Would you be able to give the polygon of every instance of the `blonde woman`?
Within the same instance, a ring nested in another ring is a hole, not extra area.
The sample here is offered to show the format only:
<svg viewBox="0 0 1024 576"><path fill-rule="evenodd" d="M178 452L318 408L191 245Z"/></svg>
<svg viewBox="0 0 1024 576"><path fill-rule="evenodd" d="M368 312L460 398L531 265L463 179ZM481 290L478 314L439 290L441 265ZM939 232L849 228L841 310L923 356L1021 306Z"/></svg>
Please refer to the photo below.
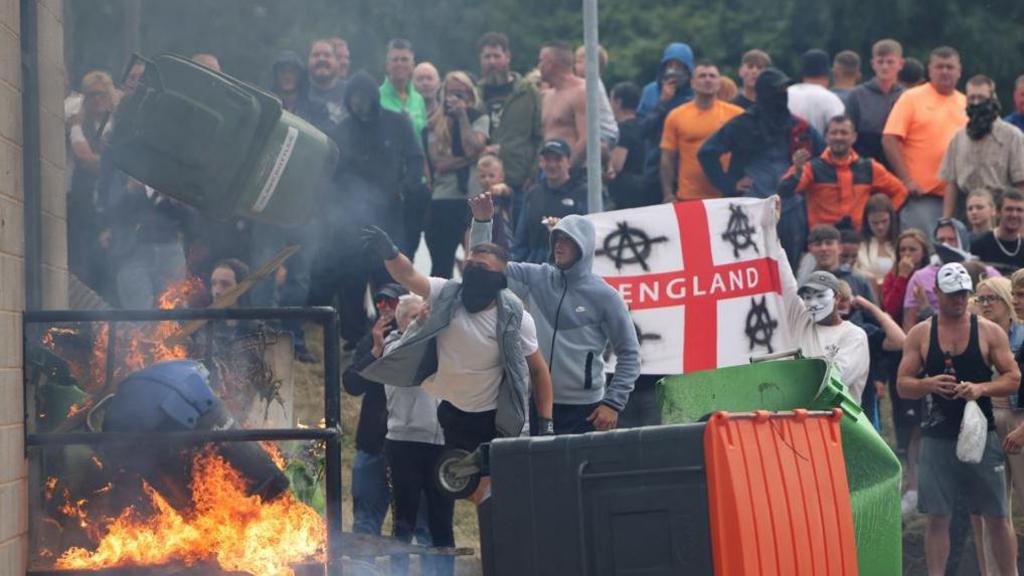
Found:
<svg viewBox="0 0 1024 576"><path fill-rule="evenodd" d="M1019 324L1013 301L1011 280L1005 277L985 278L978 283L973 303L980 315L997 324L1007 332L1015 358L1024 338L1024 328ZM992 397L992 405L997 433L1001 441L1005 442L1007 435L1024 421L1017 407L1017 393L1009 397ZM1005 469L1008 480L1007 485L1007 501L1011 502L1014 494L1020 505L1024 506L1024 454L1008 454L1006 456L1008 466ZM977 550L983 549L978 541L978 535L984 533L980 517L972 516L972 524L974 528ZM992 557L983 558L983 554L979 552L979 568L985 565L994 566ZM990 545L986 541L986 551ZM1012 522L1012 516L1006 521ZM983 538L988 540L988 533ZM983 568L981 573L986 573Z"/></svg>
<svg viewBox="0 0 1024 576"><path fill-rule="evenodd" d="M462 241L469 222L467 199L479 195L481 191L478 179L476 162L486 146L489 129L489 116L479 110L479 99L473 82L467 73L453 70L444 77L439 97L439 105L429 119L425 139L432 181L431 206L425 232L425 238L432 262L431 277L452 278L456 251Z"/></svg>

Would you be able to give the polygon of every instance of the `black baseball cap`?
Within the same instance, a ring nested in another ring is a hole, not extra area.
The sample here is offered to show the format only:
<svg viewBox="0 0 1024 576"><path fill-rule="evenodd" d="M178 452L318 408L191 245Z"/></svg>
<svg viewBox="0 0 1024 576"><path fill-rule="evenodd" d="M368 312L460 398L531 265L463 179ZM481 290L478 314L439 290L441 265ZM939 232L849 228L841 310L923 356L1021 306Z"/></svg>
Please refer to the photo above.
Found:
<svg viewBox="0 0 1024 576"><path fill-rule="evenodd" d="M399 299L403 295L407 294L408 292L405 288L398 284L392 283L386 283L379 288L374 294L373 300L376 302L384 299L395 300Z"/></svg>
<svg viewBox="0 0 1024 576"><path fill-rule="evenodd" d="M553 139L546 140L541 147L539 154L541 155L549 153L559 154L565 157L570 157L572 152L568 143L564 140L555 138Z"/></svg>

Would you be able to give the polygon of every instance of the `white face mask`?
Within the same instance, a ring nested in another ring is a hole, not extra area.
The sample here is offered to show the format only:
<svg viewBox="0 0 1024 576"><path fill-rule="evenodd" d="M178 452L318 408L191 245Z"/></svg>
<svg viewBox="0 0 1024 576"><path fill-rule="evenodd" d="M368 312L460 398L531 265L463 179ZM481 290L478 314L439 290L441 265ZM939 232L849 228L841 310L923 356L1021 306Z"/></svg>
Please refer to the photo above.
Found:
<svg viewBox="0 0 1024 576"><path fill-rule="evenodd" d="M821 291L809 289L801 292L801 297L814 322L818 323L830 317L835 307L835 291L828 289Z"/></svg>

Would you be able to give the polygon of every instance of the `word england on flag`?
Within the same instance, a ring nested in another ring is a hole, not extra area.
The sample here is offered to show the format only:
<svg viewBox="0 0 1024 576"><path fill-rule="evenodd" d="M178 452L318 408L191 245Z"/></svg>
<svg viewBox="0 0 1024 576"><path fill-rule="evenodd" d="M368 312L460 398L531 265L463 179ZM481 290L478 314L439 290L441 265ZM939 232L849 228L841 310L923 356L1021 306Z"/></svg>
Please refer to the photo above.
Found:
<svg viewBox="0 0 1024 576"><path fill-rule="evenodd" d="M737 198L676 203L588 215L595 225L597 240L594 270L622 295L629 307L640 338L643 374L677 374L747 363L751 357L788 349L783 321L778 262L784 256L774 240L766 241L765 227L774 225L771 200Z"/></svg>

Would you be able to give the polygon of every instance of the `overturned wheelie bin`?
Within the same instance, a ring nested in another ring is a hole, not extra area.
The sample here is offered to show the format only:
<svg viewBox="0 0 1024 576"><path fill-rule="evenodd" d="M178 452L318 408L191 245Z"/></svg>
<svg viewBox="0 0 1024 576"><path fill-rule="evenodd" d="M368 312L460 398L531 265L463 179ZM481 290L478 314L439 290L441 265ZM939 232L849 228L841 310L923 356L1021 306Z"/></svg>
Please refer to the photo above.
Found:
<svg viewBox="0 0 1024 576"><path fill-rule="evenodd" d="M117 168L163 194L192 205L205 214L222 219L241 217L289 227L304 224L311 216L319 194L337 162L338 148L322 131L285 110L276 96L225 74L204 67L181 56L166 53L149 60L138 58L146 67L137 87L118 106L110 145L113 161Z"/></svg>
<svg viewBox="0 0 1024 576"><path fill-rule="evenodd" d="M865 575L895 575L901 573L902 553L900 503L901 467L897 458L874 429L856 402L844 392L829 363L819 359L799 359L758 363L667 378L658 385L665 424L695 422L716 411L789 410L795 409L828 410L839 408L843 413L840 428L853 517L859 573ZM778 512L755 506L750 511L750 515L763 515ZM752 544L744 542L736 545L745 547Z"/></svg>

